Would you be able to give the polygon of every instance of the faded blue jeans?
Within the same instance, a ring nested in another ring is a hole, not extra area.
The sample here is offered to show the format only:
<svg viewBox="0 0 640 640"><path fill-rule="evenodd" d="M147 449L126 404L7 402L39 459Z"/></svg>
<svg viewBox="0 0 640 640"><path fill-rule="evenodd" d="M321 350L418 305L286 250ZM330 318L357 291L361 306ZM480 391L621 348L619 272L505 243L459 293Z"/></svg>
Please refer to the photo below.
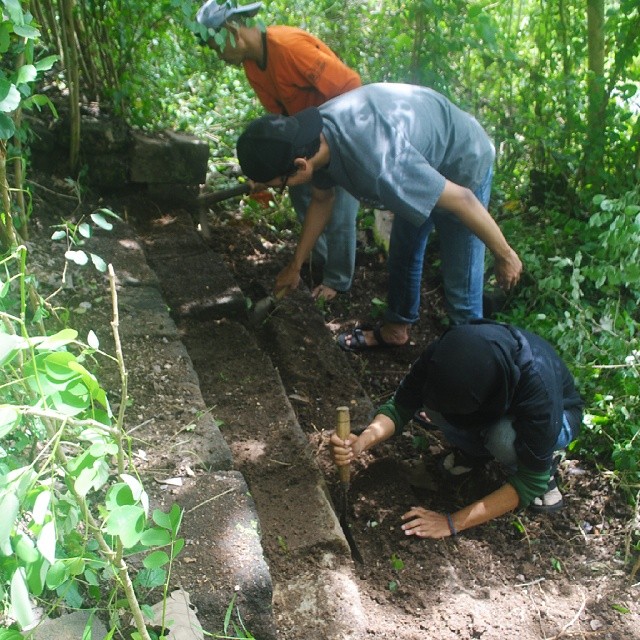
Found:
<svg viewBox="0 0 640 640"><path fill-rule="evenodd" d="M513 417L505 416L492 425L485 429L460 429L447 422L440 413L426 408L427 414L433 423L443 434L447 442L473 457L492 457L503 465L508 472L514 473L517 469L517 458L514 445L516 434L513 428ZM563 451L577 436L577 429L572 428L567 413L564 413L562 426L553 451Z"/></svg>
<svg viewBox="0 0 640 640"><path fill-rule="evenodd" d="M435 226L440 240L440 250L446 309L452 324L461 324L475 318L483 318L484 253L486 245L453 215L445 210L435 207L426 221L419 228L398 216L393 217L388 264L389 284L385 321L394 323L413 324L419 320L420 294L424 257L429 235ZM489 203L493 173L490 168L481 186L473 192L486 209Z"/></svg>
<svg viewBox="0 0 640 640"><path fill-rule="evenodd" d="M336 187L335 192L335 200L331 218L322 235L318 238L312 253L312 259L323 266L323 277L322 284L340 292L348 291L351 287L354 274L356 250L356 218L359 207L359 201L342 188ZM302 223L311 199L311 184L305 184L289 187L289 196L298 217Z"/></svg>

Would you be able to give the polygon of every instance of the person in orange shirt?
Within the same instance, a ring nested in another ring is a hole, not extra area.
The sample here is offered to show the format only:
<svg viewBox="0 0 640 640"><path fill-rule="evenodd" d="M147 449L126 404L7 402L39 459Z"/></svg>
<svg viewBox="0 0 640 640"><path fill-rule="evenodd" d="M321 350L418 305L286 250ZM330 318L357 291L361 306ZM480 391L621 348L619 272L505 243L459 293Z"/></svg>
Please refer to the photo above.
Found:
<svg viewBox="0 0 640 640"><path fill-rule="evenodd" d="M261 2L235 7L230 0L220 4L215 0L208 0L197 12L196 21L206 29L206 44L226 63L243 67L247 78L265 109L273 114L293 115L311 106L318 106L335 97L362 85L359 75L343 63L327 45L314 36L300 29L286 26L270 26L263 30L256 26L247 26L246 19L255 16L262 6ZM339 292L350 290L354 274L356 247L356 218L359 202L343 189L338 188L330 222L314 246L313 259L323 265L323 281L311 291L314 298L332 299ZM300 185L289 189L290 199L300 220L304 222L304 215L311 199L311 185ZM225 37L221 44L220 32Z"/></svg>

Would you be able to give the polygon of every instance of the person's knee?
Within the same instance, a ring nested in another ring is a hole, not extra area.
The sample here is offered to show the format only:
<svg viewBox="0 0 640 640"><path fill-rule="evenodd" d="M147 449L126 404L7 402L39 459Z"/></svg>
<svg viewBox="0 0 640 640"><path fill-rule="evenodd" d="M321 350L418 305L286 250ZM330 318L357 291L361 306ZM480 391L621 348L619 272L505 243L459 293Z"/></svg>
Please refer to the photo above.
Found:
<svg viewBox="0 0 640 640"><path fill-rule="evenodd" d="M514 444L516 435L512 423L512 418L508 417L504 417L488 429L485 440L485 447L498 462L508 467L515 467L517 463L517 458Z"/></svg>

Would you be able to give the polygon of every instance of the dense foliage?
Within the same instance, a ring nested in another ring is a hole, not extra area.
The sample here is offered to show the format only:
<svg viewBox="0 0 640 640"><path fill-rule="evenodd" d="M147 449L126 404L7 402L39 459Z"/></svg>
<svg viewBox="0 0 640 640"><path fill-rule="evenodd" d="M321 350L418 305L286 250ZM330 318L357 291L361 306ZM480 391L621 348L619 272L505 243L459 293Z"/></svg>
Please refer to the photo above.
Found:
<svg viewBox="0 0 640 640"><path fill-rule="evenodd" d="M569 362L587 402L587 419L578 447L614 475L632 500L640 486L638 304L640 300L640 168L640 62L636 37L640 30L640 9L636 0L542 3L525 0L489 4L480 0L367 0L342 4L329 0L273 0L260 13L261 22L297 25L321 37L368 81L412 82L432 86L478 117L494 139L498 153L492 211L526 266L523 280L507 306L504 319L545 335ZM104 392L89 369L98 345L79 342L75 334L42 324L43 312L21 243L28 235L29 199L23 176L30 156L24 110L52 106L40 90L46 85L68 96L72 132L68 166L78 177L79 102L92 101L143 129L170 127L195 133L210 141L212 169L234 163L234 142L243 124L262 111L240 70L220 63L213 52L196 44L195 0L165 0L150 3L133 0L0 0L0 242L3 258L0 285L0 363L7 379L0 386L0 504L6 517L0 525L0 596L7 590L21 625L29 621L28 593L38 596L47 588L67 598L75 597L74 578L82 575L90 593L108 571L117 575L126 550L163 544L171 549L148 560L150 569L174 557L179 517L176 513L147 522L143 488L122 464L110 470L107 457L121 448L117 420L109 412ZM106 538L79 536L74 525L97 511L106 516ZM59 457L62 436L77 445L76 454L65 461ZM103 506L95 502L100 491L107 492ZM124 507L132 519L112 515ZM116 588L128 585L124 572ZM66 480L60 487L55 480L61 473Z"/></svg>

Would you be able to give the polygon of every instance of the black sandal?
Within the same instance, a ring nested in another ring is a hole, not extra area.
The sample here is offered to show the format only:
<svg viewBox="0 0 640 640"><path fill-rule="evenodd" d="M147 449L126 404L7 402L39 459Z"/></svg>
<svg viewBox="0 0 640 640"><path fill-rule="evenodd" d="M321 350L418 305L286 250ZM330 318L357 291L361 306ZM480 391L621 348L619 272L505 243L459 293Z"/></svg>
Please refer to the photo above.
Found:
<svg viewBox="0 0 640 640"><path fill-rule="evenodd" d="M352 329L339 334L337 340L338 344L343 350L351 352L360 352L373 349L386 348L397 348L405 346L409 344L409 338L404 344L400 345L389 343L382 337L381 330L382 324L379 323L372 327L369 325L359 325ZM373 345L367 345L363 331L372 331L377 344ZM345 341L350 337L350 345Z"/></svg>

